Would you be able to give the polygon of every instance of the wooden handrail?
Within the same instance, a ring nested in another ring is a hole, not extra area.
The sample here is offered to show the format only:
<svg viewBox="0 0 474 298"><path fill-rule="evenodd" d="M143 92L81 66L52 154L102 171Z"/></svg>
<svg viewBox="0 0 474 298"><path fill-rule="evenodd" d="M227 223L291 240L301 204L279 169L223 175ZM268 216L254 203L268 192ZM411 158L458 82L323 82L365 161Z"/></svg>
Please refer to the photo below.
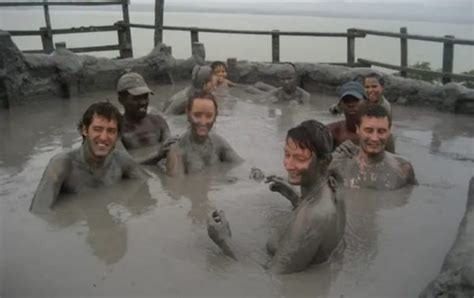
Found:
<svg viewBox="0 0 474 298"><path fill-rule="evenodd" d="M128 1L122 1L119 0L115 1L110 1L98 2L84 1L70 2L72 1L66 2L46 2L48 3L40 2L0 2L0 7L9 7L32 6L42 6L46 5L51 6L91 6L114 5L121 5L125 3L128 3Z"/></svg>

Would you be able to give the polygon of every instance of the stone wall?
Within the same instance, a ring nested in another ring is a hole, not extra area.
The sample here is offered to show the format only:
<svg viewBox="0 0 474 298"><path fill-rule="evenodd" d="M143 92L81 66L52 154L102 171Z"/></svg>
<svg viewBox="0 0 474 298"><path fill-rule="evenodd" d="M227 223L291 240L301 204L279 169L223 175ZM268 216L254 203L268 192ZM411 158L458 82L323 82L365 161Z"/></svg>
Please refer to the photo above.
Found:
<svg viewBox="0 0 474 298"><path fill-rule="evenodd" d="M186 80L190 78L192 69L196 64L205 64L205 52L204 45L197 43L193 45L193 56L186 60L177 60L172 57L170 47L160 44L150 54L139 58L116 59L100 58L88 55L78 55L59 45L51 55L39 54L24 54L15 45L7 32L0 30L0 105L5 107L43 98L69 98L80 92L91 92L97 90L115 90L116 83L121 74L127 70L131 70L141 73L150 84L163 83L172 83L177 80ZM433 107L443 111L474 114L474 91L455 83L436 85L421 81L381 73L385 79L385 94L388 100L400 104ZM353 68L326 64L306 63L296 63L299 84L308 91L321 93L336 94L338 86L349 80L355 79L373 71L369 68ZM232 81L250 84L261 81L278 86L278 73L281 68L279 64L240 61L228 59L229 77Z"/></svg>

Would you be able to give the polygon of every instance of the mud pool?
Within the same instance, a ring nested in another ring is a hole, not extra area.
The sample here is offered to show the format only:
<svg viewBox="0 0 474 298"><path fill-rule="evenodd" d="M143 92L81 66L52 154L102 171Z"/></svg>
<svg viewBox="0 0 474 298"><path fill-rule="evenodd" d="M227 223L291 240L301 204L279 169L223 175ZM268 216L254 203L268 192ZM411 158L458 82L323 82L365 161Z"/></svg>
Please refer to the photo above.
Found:
<svg viewBox="0 0 474 298"><path fill-rule="evenodd" d="M455 237L458 225L464 213L468 182L474 174L474 122L472 117L441 113L418 108L393 106L393 132L396 137L396 152L411 159L420 185L388 193L373 191L349 191L346 199L348 224L345 237L346 249L330 262L297 274L278 276L269 275L261 266L268 260L265 244L270 232L291 209L289 202L268 190L268 185L248 179L251 166L258 167L268 173L285 175L282 163L283 142L287 129L304 120L314 118L326 123L341 119L328 113L327 109L336 98L315 94L311 96L316 103L308 107L268 106L244 99L228 100L221 104L215 130L225 137L246 162L234 168L217 168L180 180L165 177L152 167L147 168L154 176L145 183L129 181L114 188L73 196L64 196L51 215L39 216L28 213L30 201L48 161L55 153L78 145L81 139L75 127L86 107L94 101L107 98L117 104L116 95L98 93L68 100L41 102L0 111L0 297L28 296L63 297L93 296L228 297L378 296L416 296L439 272L441 264ZM225 210L230 223L234 240L247 257L239 262L226 258L206 234L206 216L211 207ZM151 98L150 110L158 110L163 100L178 91L183 85L154 87L158 92ZM173 135L182 133L187 126L185 116L168 116Z"/></svg>

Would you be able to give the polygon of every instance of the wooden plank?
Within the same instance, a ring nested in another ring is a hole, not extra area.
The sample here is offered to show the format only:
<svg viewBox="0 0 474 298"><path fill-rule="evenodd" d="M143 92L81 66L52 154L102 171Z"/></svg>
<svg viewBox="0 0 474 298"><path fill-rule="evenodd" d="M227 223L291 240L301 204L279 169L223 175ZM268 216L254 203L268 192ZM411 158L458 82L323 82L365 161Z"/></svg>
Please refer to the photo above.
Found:
<svg viewBox="0 0 474 298"><path fill-rule="evenodd" d="M162 30L164 19L164 0L155 0L155 25L154 40L154 44L155 46L163 42L163 28Z"/></svg>
<svg viewBox="0 0 474 298"><path fill-rule="evenodd" d="M117 26L111 25L113 26L97 26L81 27L77 27L62 29L53 29L50 31L54 34L63 34L80 33L101 32L117 31L118 30Z"/></svg>
<svg viewBox="0 0 474 298"><path fill-rule="evenodd" d="M4 30L6 31L12 36L39 36L43 33L39 30Z"/></svg>
<svg viewBox="0 0 474 298"><path fill-rule="evenodd" d="M371 35L373 35L391 37L399 38L403 37L407 39L420 40L424 41L441 42L443 43L449 40L444 37L438 37L422 35L409 34L405 35L400 33L388 32L372 30L359 29L355 29L359 32ZM466 39L456 39L456 37L453 41L454 44L473 45L474 45L474 40Z"/></svg>
<svg viewBox="0 0 474 298"><path fill-rule="evenodd" d="M69 48L67 49L76 53L92 52L107 51L113 51L120 50L120 46L118 45L108 45L104 46L99 46L85 47L73 48Z"/></svg>
<svg viewBox="0 0 474 298"><path fill-rule="evenodd" d="M221 29L205 28L191 27L169 26L163 26L162 28L163 30L178 31L191 31L196 30L200 32L212 33L235 34L263 35L271 35L273 31L247 30L239 30ZM345 38L349 35L346 33L342 33L334 32L336 33L326 32L316 32L284 31L279 32L280 35L297 36L304 36L327 37L338 37ZM128 25L133 28L151 29L155 29L155 25L137 24L133 23ZM365 37L365 34L356 32L354 37Z"/></svg>
<svg viewBox="0 0 474 298"><path fill-rule="evenodd" d="M354 31L355 33L354 29L348 29L347 32L348 37L347 38L347 63L349 64L353 64L355 61L355 38L353 35Z"/></svg>
<svg viewBox="0 0 474 298"><path fill-rule="evenodd" d="M408 42L406 38L405 37L401 37L400 40L400 49L401 53L400 60L400 66L403 67L408 67ZM406 35L408 33L406 27L402 27L400 28L400 32L402 35ZM406 71L401 71L400 74L402 77L406 77Z"/></svg>
<svg viewBox="0 0 474 298"><path fill-rule="evenodd" d="M449 73L445 73L420 69L408 67L402 67L385 63L359 58L358 61L360 63L391 69L400 71L404 70L408 73L412 72L413 73L425 74L434 75L439 77L448 76L454 79L456 79L474 81L474 76L472 75L457 74Z"/></svg>
<svg viewBox="0 0 474 298"><path fill-rule="evenodd" d="M272 30L272 62L275 63L280 62L280 39L279 30Z"/></svg>
<svg viewBox="0 0 474 298"><path fill-rule="evenodd" d="M443 56L442 69L443 73L451 73L453 72L454 52L454 45L452 41L445 41L443 45ZM443 84L445 84L451 82L451 78L448 76L443 76L442 79ZM451 35L447 35L444 37L450 40L454 40L455 37Z"/></svg>
<svg viewBox="0 0 474 298"><path fill-rule="evenodd" d="M121 1L96 2L82 1L78 1L76 2L48 2L49 7L50 6L91 6L112 5L122 5L123 2ZM41 2L0 2L0 7L10 7L31 6L42 6L45 4Z"/></svg>

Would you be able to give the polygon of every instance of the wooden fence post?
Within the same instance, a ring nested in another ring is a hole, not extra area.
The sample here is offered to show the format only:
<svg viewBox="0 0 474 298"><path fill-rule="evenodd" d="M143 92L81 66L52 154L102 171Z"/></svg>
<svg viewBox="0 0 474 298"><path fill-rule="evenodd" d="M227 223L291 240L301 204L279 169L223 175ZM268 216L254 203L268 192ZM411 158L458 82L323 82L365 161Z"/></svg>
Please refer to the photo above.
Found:
<svg viewBox="0 0 474 298"><path fill-rule="evenodd" d="M348 29L347 30L347 35L348 33L347 42L347 63L349 66L354 64L355 62L355 37L356 36L352 35L356 33L356 30L352 28Z"/></svg>
<svg viewBox="0 0 474 298"><path fill-rule="evenodd" d="M128 38L128 33L130 28L122 21L120 21L113 24L118 27L117 28L118 40L119 44L120 58L128 58L133 57L132 47L131 42Z"/></svg>
<svg viewBox="0 0 474 298"><path fill-rule="evenodd" d="M400 66L403 67L407 67L408 65L408 43L407 38L403 37L400 38L401 52L401 62ZM403 34L407 34L407 28L405 27L401 27L400 29L400 33ZM400 73L400 74L402 77L406 77L407 76L407 72L404 70L403 69Z"/></svg>
<svg viewBox="0 0 474 298"><path fill-rule="evenodd" d="M125 31L126 36L127 46L124 53L126 56L121 58L129 57L133 57L133 50L132 43L131 28L128 26L122 26L124 31ZM122 0L123 21L126 25L130 25L129 8L128 6L129 0Z"/></svg>
<svg viewBox="0 0 474 298"><path fill-rule="evenodd" d="M449 35L445 35L444 37L451 40L448 40L444 42L443 51L443 57L442 72L452 74L453 70L454 52L454 44L452 40L455 36ZM451 77L449 76L443 75L442 79L442 83L445 84L451 82Z"/></svg>
<svg viewBox="0 0 474 298"><path fill-rule="evenodd" d="M191 49L193 49L194 42L195 43L199 43L199 33L198 28L194 27L193 27L190 32L191 40Z"/></svg>
<svg viewBox="0 0 474 298"><path fill-rule="evenodd" d="M52 33L46 27L42 27L40 28L41 34L41 38L43 49L44 52L48 54L52 53L54 50L54 46L52 36L50 33Z"/></svg>
<svg viewBox="0 0 474 298"><path fill-rule="evenodd" d="M154 44L155 46L163 42L163 31L162 26L163 28L164 8L164 0L155 0L155 25L154 40Z"/></svg>
<svg viewBox="0 0 474 298"><path fill-rule="evenodd" d="M273 63L280 62L280 37L279 30L272 30L272 61Z"/></svg>

